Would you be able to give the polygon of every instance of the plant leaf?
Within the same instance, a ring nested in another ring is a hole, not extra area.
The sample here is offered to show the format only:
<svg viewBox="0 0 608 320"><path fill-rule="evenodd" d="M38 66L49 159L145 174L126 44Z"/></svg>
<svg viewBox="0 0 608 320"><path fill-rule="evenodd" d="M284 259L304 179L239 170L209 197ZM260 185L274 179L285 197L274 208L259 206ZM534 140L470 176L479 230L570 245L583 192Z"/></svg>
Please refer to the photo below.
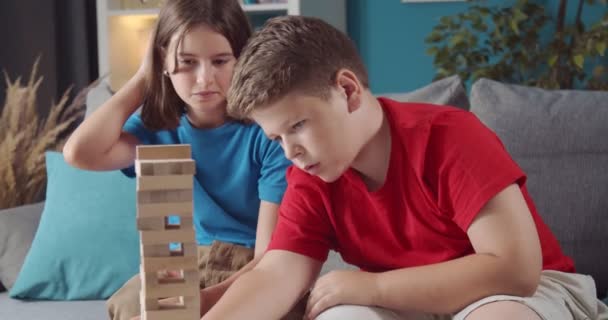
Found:
<svg viewBox="0 0 608 320"><path fill-rule="evenodd" d="M606 48L607 47L606 42L600 41L596 43L596 49L597 53L601 56L604 56Z"/></svg>
<svg viewBox="0 0 608 320"><path fill-rule="evenodd" d="M582 54L578 54L573 57L573 62L574 60L575 65L581 69L582 69L584 64L584 60L585 60L583 55Z"/></svg>
<svg viewBox="0 0 608 320"><path fill-rule="evenodd" d="M509 22L509 24L512 30L517 34L519 34L520 33L518 25L518 21L514 19L510 19Z"/></svg>

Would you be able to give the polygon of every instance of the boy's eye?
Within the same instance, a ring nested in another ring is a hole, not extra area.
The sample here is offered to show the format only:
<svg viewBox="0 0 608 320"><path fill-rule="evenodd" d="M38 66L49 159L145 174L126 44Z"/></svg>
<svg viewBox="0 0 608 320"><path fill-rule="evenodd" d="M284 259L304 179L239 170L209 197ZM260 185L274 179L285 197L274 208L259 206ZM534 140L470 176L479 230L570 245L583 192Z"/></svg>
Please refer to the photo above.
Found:
<svg viewBox="0 0 608 320"><path fill-rule="evenodd" d="M294 130L297 130L301 128L304 124L306 120L302 120L298 122L292 126L293 131Z"/></svg>
<svg viewBox="0 0 608 320"><path fill-rule="evenodd" d="M279 143L279 145L282 141L281 137L279 136L275 137L272 139L272 140Z"/></svg>

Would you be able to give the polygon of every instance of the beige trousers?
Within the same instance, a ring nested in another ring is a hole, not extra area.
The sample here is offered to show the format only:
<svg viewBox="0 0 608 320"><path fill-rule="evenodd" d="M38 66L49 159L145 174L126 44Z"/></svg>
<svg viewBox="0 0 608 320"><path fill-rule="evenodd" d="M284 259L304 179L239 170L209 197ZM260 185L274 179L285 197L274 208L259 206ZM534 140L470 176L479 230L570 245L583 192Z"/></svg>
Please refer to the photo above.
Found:
<svg viewBox="0 0 608 320"><path fill-rule="evenodd" d="M315 320L340 320L344 319L355 320L465 320L468 315L476 309L486 304L499 301L514 301L525 305L534 311L544 320L608 320L608 307L596 298L595 281L589 276L548 270L542 272L539 286L535 294L530 297L520 297L503 295L491 296L473 303L454 315L437 315L417 313L400 312L383 308L365 306L345 305L336 306L325 311L318 316Z"/></svg>

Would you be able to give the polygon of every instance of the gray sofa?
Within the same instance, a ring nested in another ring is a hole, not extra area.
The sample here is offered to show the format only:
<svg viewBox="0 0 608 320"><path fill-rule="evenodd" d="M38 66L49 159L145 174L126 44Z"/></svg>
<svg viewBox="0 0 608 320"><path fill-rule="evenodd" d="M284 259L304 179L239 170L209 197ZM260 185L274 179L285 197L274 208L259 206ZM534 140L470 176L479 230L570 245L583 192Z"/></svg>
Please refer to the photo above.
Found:
<svg viewBox="0 0 608 320"><path fill-rule="evenodd" d="M541 215L554 232L567 254L574 258L579 272L592 275L597 281L598 297L604 297L608 289L608 171L608 92L564 91L550 91L504 84L488 80L480 80L473 85L469 99L458 78L450 77L410 93L387 95L395 99L406 101L422 101L468 108L470 99L471 111L498 134L513 157L528 174L528 187ZM43 207L41 203L32 205L0 211L0 279L8 288L12 284L34 235ZM56 319L102 320L108 318L103 300L79 301L21 301L9 298L7 292L1 292L0 297L0 319L5 320L33 319L37 318ZM348 267L333 253L324 267L323 273L333 269ZM11 244L21 249L7 249Z"/></svg>

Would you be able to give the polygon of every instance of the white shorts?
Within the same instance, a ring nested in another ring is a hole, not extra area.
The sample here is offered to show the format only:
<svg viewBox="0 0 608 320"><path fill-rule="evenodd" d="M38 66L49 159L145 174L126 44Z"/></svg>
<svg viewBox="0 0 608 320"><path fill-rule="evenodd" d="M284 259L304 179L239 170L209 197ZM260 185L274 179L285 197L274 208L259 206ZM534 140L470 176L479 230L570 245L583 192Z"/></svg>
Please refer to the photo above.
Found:
<svg viewBox="0 0 608 320"><path fill-rule="evenodd" d="M544 320L608 320L608 307L597 299L595 283L591 277L586 275L548 270L542 272L540 282L536 293L530 297L523 297L504 295L490 296L475 302L453 315L440 315L400 312L384 308L348 305L341 305L329 309L319 315L315 320L340 320L344 319L357 320L463 320L473 311L483 305L498 301L513 301L521 303L532 309Z"/></svg>

